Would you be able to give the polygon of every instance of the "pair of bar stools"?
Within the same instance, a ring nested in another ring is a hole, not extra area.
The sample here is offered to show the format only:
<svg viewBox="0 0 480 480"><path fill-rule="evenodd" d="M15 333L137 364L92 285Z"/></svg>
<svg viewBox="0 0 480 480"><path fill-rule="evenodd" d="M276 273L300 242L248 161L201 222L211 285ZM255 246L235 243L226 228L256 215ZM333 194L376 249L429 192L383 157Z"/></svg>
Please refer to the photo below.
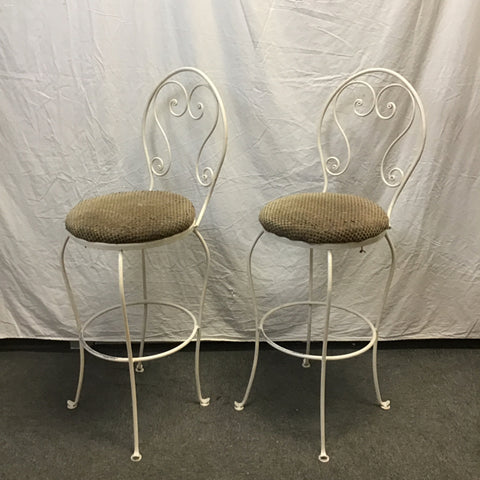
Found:
<svg viewBox="0 0 480 480"><path fill-rule="evenodd" d="M256 328L253 366L244 397L234 404L236 410L242 410L248 399L256 371L261 333L270 345L283 352L303 359L303 366L308 367L311 360L321 360L320 424L321 442L320 460L325 462L329 459L325 449L325 379L327 362L357 356L373 348L373 379L378 404L385 410L391 405L381 397L377 375L377 347L379 323L392 278L395 264L394 248L388 234L392 209L423 152L426 128L423 106L417 93L405 78L389 69L375 68L361 71L344 81L331 95L321 115L317 137L324 189L280 197L267 203L260 213L261 232L255 240L248 256L248 278L253 300ZM178 351L196 338L195 375L198 400L203 407L209 405L209 399L203 396L200 383L199 360L202 320L210 261L209 249L199 230L227 151L227 125L224 106L216 88L205 74L194 68L181 68L171 73L156 87L147 103L142 125L143 142L150 179L149 190L115 193L84 200L72 209L65 219L69 234L62 249L61 260L64 278L76 321L80 347L80 371L75 399L67 402L69 410L77 407L83 382L85 350L102 359L127 363L129 368L133 416L134 446L131 460L140 461L135 373L143 371L143 363ZM147 295L145 250L178 240L192 234L196 236L205 251L206 264L198 314L178 304L152 300ZM352 309L332 304L333 252L341 248L363 250L363 246L386 239L392 255L379 317L374 321ZM257 310L252 274L252 254L260 239L287 239L293 244L307 248L309 253L309 287L307 300L284 303L272 309L260 318ZM90 247L117 251L120 304L103 310L82 323L65 267L65 251L70 238ZM149 305L161 305L189 318L193 329L184 341L166 351L150 355L144 353ZM169 171L175 156L185 156L194 149L194 181L205 188L204 200L198 212L186 196L166 190L153 190L155 177L164 177ZM282 309L306 305L306 350L302 352L292 350L271 339L264 325ZM94 322L116 309L122 312L127 357L103 354L86 341L85 329ZM347 354L329 355L327 349L331 311L344 313L351 322L363 320L371 333L367 344ZM328 177L337 177L351 169L351 157L355 157L358 167L365 170L376 162L376 174L387 188L378 189L378 184L367 184L368 195L328 192ZM141 299L127 303L124 285L124 254L131 250L141 250L143 286ZM321 303L313 298L313 270L314 250L322 246L327 254L326 299ZM132 350L132 337L127 312L134 305L139 305L143 315L139 352L135 356ZM321 356L310 353L312 333L312 309L323 311L322 344ZM181 136L177 122L192 123L184 131L182 152L176 145ZM380 124L386 132L386 143L380 141ZM347 126L348 116L363 125ZM421 133L414 138L409 134L417 130ZM357 149L353 150L352 136L356 141ZM368 120L369 131L364 124Z"/></svg>

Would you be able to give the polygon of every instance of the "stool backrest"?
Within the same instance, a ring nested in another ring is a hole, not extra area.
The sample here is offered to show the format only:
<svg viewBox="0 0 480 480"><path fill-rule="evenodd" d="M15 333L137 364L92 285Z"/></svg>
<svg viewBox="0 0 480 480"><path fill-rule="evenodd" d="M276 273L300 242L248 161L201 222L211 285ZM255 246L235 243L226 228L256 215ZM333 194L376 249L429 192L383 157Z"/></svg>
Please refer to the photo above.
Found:
<svg viewBox="0 0 480 480"><path fill-rule="evenodd" d="M426 126L424 109L420 97L410 83L401 75L391 70L383 68L371 68L356 73L341 84L330 97L321 115L317 139L324 178L324 193L328 187L328 178L342 175L350 169L352 162L361 163L355 167L370 172L373 167L373 173L382 180L375 184L368 182L363 184L366 190L363 195L384 204L389 217L398 197L419 161L424 149L426 136Z"/></svg>
<svg viewBox="0 0 480 480"><path fill-rule="evenodd" d="M143 116L142 129L143 142L150 178L150 190L154 189L156 177L165 177L170 171L173 163L181 159L194 182L205 189L203 201L197 214L196 225L200 224L214 188L226 154L228 135L224 105L218 91L206 74L196 68L184 67L171 72L155 88L149 99ZM166 189L171 190L170 184L166 184ZM181 172L179 168L176 177Z"/></svg>

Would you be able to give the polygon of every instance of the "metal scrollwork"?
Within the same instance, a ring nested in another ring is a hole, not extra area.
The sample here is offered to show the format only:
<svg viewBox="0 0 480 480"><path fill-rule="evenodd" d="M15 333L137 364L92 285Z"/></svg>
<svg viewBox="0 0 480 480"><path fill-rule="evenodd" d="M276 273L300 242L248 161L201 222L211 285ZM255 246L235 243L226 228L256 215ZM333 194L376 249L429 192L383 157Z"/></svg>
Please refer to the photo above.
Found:
<svg viewBox="0 0 480 480"><path fill-rule="evenodd" d="M164 83L161 88L158 89L157 94L155 100L157 99L160 92L163 89L168 85L172 85L178 88L182 97L181 101L175 96L169 100L168 104L170 113L175 117L182 117L186 112L189 108L188 97L188 93L186 89L183 84L175 80L171 80ZM158 121L157 111L155 109L156 117Z"/></svg>
<svg viewBox="0 0 480 480"><path fill-rule="evenodd" d="M194 120L198 120L202 118L204 114L204 105L201 101L196 104L196 108L199 113L196 116L192 110L191 102L189 102L189 113L190 117ZM193 93L193 90L190 95L190 100Z"/></svg>
<svg viewBox="0 0 480 480"><path fill-rule="evenodd" d="M387 173L385 176L384 172L382 168L382 174L383 180L387 186L392 187L398 187L401 183L404 177L404 173L402 169L398 167L392 167Z"/></svg>
<svg viewBox="0 0 480 480"><path fill-rule="evenodd" d="M169 110L172 115L176 117L181 117L188 112L189 116L194 120L198 120L202 118L204 114L204 104L201 102L197 102L195 106L198 113L195 113L192 104L193 103L192 97L198 88L203 87L208 87L208 85L200 84L196 85L189 94L184 85L177 81L171 81L164 84L173 84L179 87L183 98L181 103L178 98L174 97L169 101ZM180 103L184 104L183 108L178 111L176 109Z"/></svg>
<svg viewBox="0 0 480 480"><path fill-rule="evenodd" d="M170 168L170 162L165 162L161 157L157 156L156 156L151 159L150 163L150 167L153 174L157 176L163 176L167 174Z"/></svg>
<svg viewBox="0 0 480 480"><path fill-rule="evenodd" d="M337 157L333 156L331 156L327 158L326 162L327 170L333 175L335 175L338 171L340 167L340 161Z"/></svg>
<svg viewBox="0 0 480 480"><path fill-rule="evenodd" d="M399 88L405 91L409 95L411 109L406 126L387 148L382 158L381 165L381 173L382 179L387 186L394 188L400 186L405 176L405 174L401 168L397 167L391 167L385 175L385 162L393 148L407 132L410 128L415 117L415 100L410 90L400 83L392 83L381 89L377 96L377 114L380 118L388 120L394 116L396 111L396 104L393 102L386 102L386 108L391 110L390 115L382 116L379 111L378 106L379 100L387 90L394 88Z"/></svg>
<svg viewBox="0 0 480 480"><path fill-rule="evenodd" d="M387 115L383 115L380 111L379 103L380 105L380 100L388 90L395 87L399 87L404 89L408 92L403 85L397 83L393 83L386 86L381 89L376 96L375 106L376 112L378 117L385 120L391 119L395 115L397 108L396 104L391 101L386 101L385 108L391 112Z"/></svg>
<svg viewBox="0 0 480 480"><path fill-rule="evenodd" d="M174 86L178 91L176 95L172 96L168 102L168 110L172 116L179 118L187 114L193 120L197 121L203 118L205 113L205 104L201 101L195 101L193 97L198 96L199 89L206 89L213 94L208 84L202 83L196 84L190 91L180 82L176 80L168 80L158 88L152 99L153 109L153 113L156 125L161 134L166 146L167 154L165 158L158 156L151 158L149 162L152 173L157 176L163 176L169 171L172 158L170 144L166 133L160 121L157 102L160 93L167 85ZM199 150L195 163L196 177L200 185L207 187L211 185L215 177L214 169L207 167L200 168L201 158L208 141L211 137L219 121L219 106L217 101L215 101L215 107L214 118L212 127L208 132ZM148 152L146 145L145 146L146 152Z"/></svg>
<svg viewBox="0 0 480 480"><path fill-rule="evenodd" d="M359 107L364 107L364 100L358 97L354 102L354 106L353 108L356 115L360 117L365 117L371 114L376 106L376 95L374 90L372 86L368 83L364 81L352 81L344 88L354 85L358 85L366 87L369 92L371 96L371 103L369 107L363 112L359 110ZM335 107L336 109L336 102Z"/></svg>
<svg viewBox="0 0 480 480"><path fill-rule="evenodd" d="M182 85L181 86L184 92L186 100L184 109L179 112L176 112L175 109L179 104L178 98L172 98L169 102L169 109L171 114L176 117L180 117L184 115L188 111L190 117L194 120L198 120L202 118L204 113L204 104L199 101L196 105L196 109L200 112L196 116L192 109L191 100L192 91L189 95Z"/></svg>
<svg viewBox="0 0 480 480"><path fill-rule="evenodd" d="M185 113L187 106L185 106L185 110L178 112L174 111L177 106L178 108L179 102L177 98L172 98L169 102L169 109L171 114L176 117L180 117Z"/></svg>
<svg viewBox="0 0 480 480"><path fill-rule="evenodd" d="M210 186L212 182L214 177L214 173L213 169L209 167L205 167L200 175L199 171L197 166L196 172L197 178L199 182L202 186Z"/></svg>
<svg viewBox="0 0 480 480"><path fill-rule="evenodd" d="M394 147L407 132L411 126L413 122L415 114L415 100L412 94L408 88L402 84L397 82L386 85L377 92L371 84L363 80L354 79L342 86L336 93L333 98L333 103L332 110L335 123L344 139L347 150L346 158L343 162L336 156L329 156L325 162L325 169L327 173L333 176L338 176L346 171L351 161L351 149L349 140L338 118L337 104L340 96L346 89L355 86L359 86L364 87L369 94L367 100L360 98L356 98L353 103L353 112L360 117L366 117L370 115L374 112L377 117L383 120L390 120L397 114L397 104L387 98L387 94L394 88L399 88L405 91L409 96L411 103L411 109L406 127L400 133L387 148L382 158L381 165L381 176L384 183L390 187L396 187L400 186L405 176L404 172L401 168L396 166L386 169L387 158Z"/></svg>
<svg viewBox="0 0 480 480"><path fill-rule="evenodd" d="M224 106L220 95L215 86L204 72L193 67L182 67L171 72L159 83L152 93L145 108L142 121L142 133L143 145L150 178L149 191L155 188L155 177L163 177L171 170L173 156L187 157L185 166L195 170L191 172L194 182L206 188L202 204L198 211L195 221L196 227L200 224L212 194L219 172L226 156L228 137L228 129Z"/></svg>
<svg viewBox="0 0 480 480"><path fill-rule="evenodd" d="M218 125L219 117L219 107L218 102L215 102L215 111L214 120L211 128L205 138L199 150L196 161L196 176L200 185L207 187L211 185L215 177L215 173L211 167L204 167L200 174L200 162L206 145ZM201 102L197 102L197 109L200 112L196 117L190 109L189 112L192 119L198 120L204 116L204 104ZM197 84L192 90L189 97L189 104L191 104L193 96L200 88L207 88L211 94L212 93L208 85L204 84Z"/></svg>

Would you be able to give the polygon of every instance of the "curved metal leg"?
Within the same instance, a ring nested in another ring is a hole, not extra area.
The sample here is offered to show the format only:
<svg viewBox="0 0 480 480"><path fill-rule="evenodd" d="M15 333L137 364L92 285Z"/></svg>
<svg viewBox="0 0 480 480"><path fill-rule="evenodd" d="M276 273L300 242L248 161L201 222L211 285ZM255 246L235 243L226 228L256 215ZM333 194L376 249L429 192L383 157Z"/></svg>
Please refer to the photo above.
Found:
<svg viewBox="0 0 480 480"><path fill-rule="evenodd" d="M307 331L306 354L310 354L311 338L312 314L312 306L313 305L309 304L308 318L307 323ZM313 295L312 296L313 290L313 248L310 248L309 261L309 302L311 302ZM310 362L308 358L304 358L302 364L303 368L310 368Z"/></svg>
<svg viewBox="0 0 480 480"><path fill-rule="evenodd" d="M139 357L142 357L144 353L144 349L146 333L148 313L148 305L145 303L144 306L144 313L142 333L142 337L139 349ZM145 250L142 249L142 275L143 293L143 297L144 301L148 300L147 299L147 286L146 269L145 254ZM142 362L138 362L136 365L136 372L141 373L145 370Z"/></svg>
<svg viewBox="0 0 480 480"><path fill-rule="evenodd" d="M118 265L119 287L124 321L125 337L128 359L129 371L131 390L133 422L134 442L134 451L131 457L131 461L140 461L142 457L139 451L138 417L137 404L135 373L131 340L128 322L126 303L124 288L123 265L123 251L120 251L118 258Z"/></svg>
<svg viewBox="0 0 480 480"><path fill-rule="evenodd" d="M325 392L327 356L328 336L329 323L330 319L333 273L333 262L332 253L329 249L327 253L328 266L327 277L327 289L326 312L323 341L322 344L322 355L321 378L320 405L320 422L321 444L321 451L319 457L318 457L321 462L328 462L330 457L326 454L325 443Z"/></svg>
<svg viewBox="0 0 480 480"><path fill-rule="evenodd" d="M208 406L210 402L210 397L203 397L201 389L200 376L200 353L201 335L202 319L207 286L210 267L210 253L207 245L204 239L196 228L194 232L204 248L206 259L206 267L203 287L201 296L199 312L195 354L195 375L197 395L201 406Z"/></svg>
<svg viewBox="0 0 480 480"><path fill-rule="evenodd" d="M74 315L79 336L80 336L81 326L78 310L74 297L70 282L66 271L65 260L65 253L66 247L71 237L67 237L62 248L60 257L63 277L70 302ZM76 392L74 400L67 400L67 409L75 409L78 405L83 383L85 359L85 352L82 344L79 340L79 359L80 363L79 368L79 374Z"/></svg>
<svg viewBox="0 0 480 480"><path fill-rule="evenodd" d="M251 293L255 320L255 347L252 368L250 376L244 396L241 402L234 401L234 406L235 410L239 411L243 410L249 396L253 383L256 371L259 353L259 339L260 335L258 310L256 300L251 267L252 261L252 254L257 243L264 233L264 231L262 231L255 240L250 250L247 265L247 271L250 290Z"/></svg>
<svg viewBox="0 0 480 480"><path fill-rule="evenodd" d="M391 263L388 277L384 292L380 314L375 325L377 335L375 341L373 348L372 362L373 370L373 378L377 400L381 408L385 410L390 410L390 400L382 400L379 385L377 369L377 358L378 336L378 330L383 314L388 294L394 274L396 262L394 246L387 234L385 237L390 248L391 256Z"/></svg>

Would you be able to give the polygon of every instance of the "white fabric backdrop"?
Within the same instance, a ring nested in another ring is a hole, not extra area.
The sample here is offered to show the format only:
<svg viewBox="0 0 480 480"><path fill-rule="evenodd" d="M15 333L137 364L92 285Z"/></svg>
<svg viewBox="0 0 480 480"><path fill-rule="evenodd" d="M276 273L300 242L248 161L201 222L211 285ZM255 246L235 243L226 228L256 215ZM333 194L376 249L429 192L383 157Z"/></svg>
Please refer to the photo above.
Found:
<svg viewBox="0 0 480 480"><path fill-rule="evenodd" d="M204 335L211 339L241 340L253 338L253 319L246 281L246 256L259 228L256 215L263 204L277 195L322 187L315 136L319 112L334 87L351 73L374 65L396 69L411 81L424 101L429 128L425 154L394 211L392 237L397 247L398 266L380 336L386 339L439 338L480 338L480 212L478 143L480 75L478 50L480 43L480 2L464 0L386 2L382 0L335 1L297 0L73 1L46 0L39 2L21 0L14 2L0 1L0 114L2 161L0 200L0 337L75 339L74 322L61 276L58 254L65 235L63 222L67 211L81 199L92 195L148 186L140 137L141 115L149 93L164 74L182 65L196 66L208 73L223 95L230 127L229 149L222 173L202 229L212 251L213 265L207 299ZM263 306L306 296L308 260L306 251L277 245L263 248L258 257L259 295ZM162 254L149 254L152 293L175 300L186 294L190 306L197 305L201 252L193 240ZM68 258L84 316L118 301L114 255L72 247ZM386 248L351 261L339 260L346 272L335 276L345 302L368 312L375 310L374 294L381 291L377 279L387 258ZM106 318L96 333L113 340L121 333L121 323ZM139 283L139 270L131 254L126 278L130 295ZM156 330L162 340L181 334L177 321L169 320ZM299 339L303 328L286 329L284 324L276 331L287 339ZM318 296L323 285L321 271L316 274ZM357 289L352 274L357 274L362 288ZM362 329L352 332L349 337L364 336Z"/></svg>

